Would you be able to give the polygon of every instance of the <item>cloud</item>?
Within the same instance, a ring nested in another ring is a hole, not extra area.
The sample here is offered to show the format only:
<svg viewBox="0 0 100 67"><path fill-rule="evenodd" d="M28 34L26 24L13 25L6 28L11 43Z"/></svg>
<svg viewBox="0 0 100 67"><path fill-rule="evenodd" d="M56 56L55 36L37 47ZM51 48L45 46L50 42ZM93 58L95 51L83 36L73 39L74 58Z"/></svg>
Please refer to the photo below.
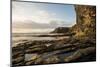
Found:
<svg viewBox="0 0 100 67"><path fill-rule="evenodd" d="M32 20L39 23L50 23L50 21L57 19L55 17L56 13L51 13L45 10L37 10L36 14L32 16L34 17L32 17L33 19Z"/></svg>
<svg viewBox="0 0 100 67"><path fill-rule="evenodd" d="M32 21L26 21L22 22L18 21L20 22L16 21L18 22L12 23L12 27L14 28L23 29L49 29L52 28L50 29L55 28L59 25L55 24L51 24L43 23L39 23Z"/></svg>
<svg viewBox="0 0 100 67"><path fill-rule="evenodd" d="M58 18L57 14L54 12L50 12L50 11L45 9L45 8L40 7L40 5L38 4L33 3L21 2L12 2L13 6L12 11L12 20L13 22L18 21L22 21L23 22L27 20L29 20L33 21L37 23L45 23L49 24L50 22L54 20L60 21L63 19L59 18Z"/></svg>

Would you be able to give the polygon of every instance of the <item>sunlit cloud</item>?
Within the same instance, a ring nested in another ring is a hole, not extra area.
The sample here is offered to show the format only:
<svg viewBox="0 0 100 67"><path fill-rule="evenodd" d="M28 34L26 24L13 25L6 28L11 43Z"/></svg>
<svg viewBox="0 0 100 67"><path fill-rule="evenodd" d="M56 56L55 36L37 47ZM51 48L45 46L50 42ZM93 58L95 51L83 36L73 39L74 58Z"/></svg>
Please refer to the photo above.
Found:
<svg viewBox="0 0 100 67"><path fill-rule="evenodd" d="M12 15L12 20L13 22L16 22L16 21L26 21L26 20L32 20L38 23L50 23L50 21L55 20L56 19L57 20L58 18L55 17L56 16L56 13L51 13L47 11L46 10L40 9L39 7L29 4L27 6L26 5L23 7L23 4L18 4L14 2L13 4L14 8L13 8L13 15ZM31 8L28 8L28 7L31 7ZM30 13L32 13L30 14ZM25 6L26 6L26 7ZM32 6L33 6L33 7Z"/></svg>
<svg viewBox="0 0 100 67"><path fill-rule="evenodd" d="M55 15L57 14L53 13L50 13L44 10L39 10L41 11L37 11L36 15L32 17L33 19L33 21L35 21L39 23L51 23L49 22L58 18L55 18Z"/></svg>

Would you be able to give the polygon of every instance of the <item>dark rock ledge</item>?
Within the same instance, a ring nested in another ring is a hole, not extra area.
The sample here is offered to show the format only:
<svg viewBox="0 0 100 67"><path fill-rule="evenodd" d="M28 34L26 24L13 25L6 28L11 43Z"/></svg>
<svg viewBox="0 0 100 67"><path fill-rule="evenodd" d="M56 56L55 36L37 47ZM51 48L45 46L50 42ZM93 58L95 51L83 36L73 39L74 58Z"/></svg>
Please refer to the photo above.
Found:
<svg viewBox="0 0 100 67"><path fill-rule="evenodd" d="M96 54L95 50L96 48L95 44L95 40L89 40L91 39L85 40L78 40L74 38L69 38L69 40L67 39L66 41L66 39L51 41L35 41L24 43L25 44L21 43L24 45L20 45L18 46L13 48L13 64L16 65L26 65L41 64L49 64L54 63L69 62L75 62L73 61L77 62L89 60L90 61L95 61L95 52ZM27 61L25 61L25 54L36 54L38 55L31 57L33 58ZM50 44L48 47L47 44Z"/></svg>

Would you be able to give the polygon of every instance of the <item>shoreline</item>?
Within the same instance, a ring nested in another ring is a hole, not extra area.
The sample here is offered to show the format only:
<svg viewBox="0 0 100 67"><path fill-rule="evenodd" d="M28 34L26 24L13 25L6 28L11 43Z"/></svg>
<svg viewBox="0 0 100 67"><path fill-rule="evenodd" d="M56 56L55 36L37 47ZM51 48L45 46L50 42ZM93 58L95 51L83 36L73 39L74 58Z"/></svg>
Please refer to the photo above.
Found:
<svg viewBox="0 0 100 67"><path fill-rule="evenodd" d="M15 37L55 37L59 36L57 37L64 36L71 36L75 34L73 33L44 33L40 34L42 33L37 34L37 35L33 33L34 34L30 33L18 33L12 36ZM23 34L23 35L22 36L22 34Z"/></svg>

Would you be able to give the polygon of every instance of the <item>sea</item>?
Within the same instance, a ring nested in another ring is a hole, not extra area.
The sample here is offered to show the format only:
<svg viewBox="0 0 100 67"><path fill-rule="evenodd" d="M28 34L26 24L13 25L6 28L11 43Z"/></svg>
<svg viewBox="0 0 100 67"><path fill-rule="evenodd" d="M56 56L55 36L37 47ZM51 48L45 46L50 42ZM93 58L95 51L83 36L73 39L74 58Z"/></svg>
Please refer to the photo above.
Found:
<svg viewBox="0 0 100 67"><path fill-rule="evenodd" d="M41 40L55 40L59 38L56 37L48 37L50 36L46 37L39 37L39 35L58 35L56 34L44 33L12 33L12 47L17 45L17 43L24 42L24 41L28 41Z"/></svg>

